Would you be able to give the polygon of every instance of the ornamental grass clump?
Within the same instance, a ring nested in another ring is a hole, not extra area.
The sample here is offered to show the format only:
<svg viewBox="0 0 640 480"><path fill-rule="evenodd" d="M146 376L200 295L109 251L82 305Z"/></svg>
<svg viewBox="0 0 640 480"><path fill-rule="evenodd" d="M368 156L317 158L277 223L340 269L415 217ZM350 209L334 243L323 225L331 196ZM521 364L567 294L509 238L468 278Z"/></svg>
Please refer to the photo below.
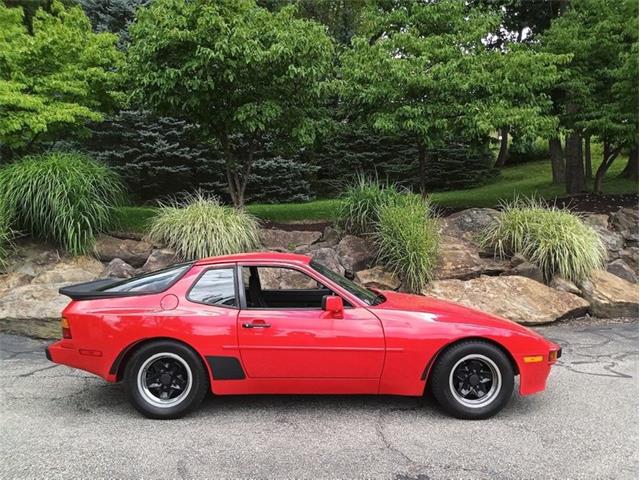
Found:
<svg viewBox="0 0 640 480"><path fill-rule="evenodd" d="M347 232L355 234L370 234L374 232L378 223L380 210L385 205L395 203L403 194L395 185L381 182L375 178L359 174L352 183L348 184L340 196L340 203L338 215L343 227Z"/></svg>
<svg viewBox="0 0 640 480"><path fill-rule="evenodd" d="M120 203L124 195L123 187L118 177L106 166L82 154L60 152L28 157L0 169L0 201L12 215L15 227L37 239L53 242L72 254L83 254L91 250L97 233L105 230L110 226L115 207Z"/></svg>
<svg viewBox="0 0 640 480"><path fill-rule="evenodd" d="M401 279L405 290L414 293L420 293L432 278L436 267L439 244L439 236L437 222L433 215L432 207L429 201L415 194L405 194L394 201L381 207L378 214L379 220L373 236L377 252L377 260Z"/></svg>
<svg viewBox="0 0 640 480"><path fill-rule="evenodd" d="M251 251L259 245L258 224L255 218L243 211L221 204L216 198L199 193L185 197L182 201L176 200L160 205L159 214L153 218L148 236L152 241L161 243L173 249L184 259L191 260L206 257Z"/></svg>
<svg viewBox="0 0 640 480"><path fill-rule="evenodd" d="M11 227L11 222L12 214L0 199L0 270L1 272L9 251L13 234Z"/></svg>
<svg viewBox="0 0 640 480"><path fill-rule="evenodd" d="M503 204L503 209L497 221L483 232L480 239L483 246L493 248L497 256L506 257L516 254L521 254L541 270L546 281L550 281L556 274L574 282L580 282L590 277L592 271L603 267L606 251L603 244L595 230L586 224L577 216L567 210L548 206L536 199L516 199L513 203Z"/></svg>

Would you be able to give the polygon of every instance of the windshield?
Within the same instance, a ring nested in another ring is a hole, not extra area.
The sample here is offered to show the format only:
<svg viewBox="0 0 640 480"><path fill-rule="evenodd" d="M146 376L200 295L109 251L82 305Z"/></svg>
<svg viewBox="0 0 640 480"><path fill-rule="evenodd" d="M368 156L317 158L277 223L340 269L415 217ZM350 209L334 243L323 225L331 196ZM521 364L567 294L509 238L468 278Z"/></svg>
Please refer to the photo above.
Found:
<svg viewBox="0 0 640 480"><path fill-rule="evenodd" d="M311 261L310 266L315 270L340 286L367 304L372 306L380 303L385 300L383 296L365 288L342 276L319 263L315 261Z"/></svg>

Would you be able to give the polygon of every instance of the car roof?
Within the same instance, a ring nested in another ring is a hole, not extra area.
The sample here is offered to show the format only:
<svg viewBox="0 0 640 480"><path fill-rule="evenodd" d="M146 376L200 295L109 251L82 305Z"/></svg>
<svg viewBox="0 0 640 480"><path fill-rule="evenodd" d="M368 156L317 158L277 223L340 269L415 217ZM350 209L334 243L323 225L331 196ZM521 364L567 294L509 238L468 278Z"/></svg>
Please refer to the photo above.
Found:
<svg viewBox="0 0 640 480"><path fill-rule="evenodd" d="M308 264L312 260L308 256L290 253L270 252L254 252L250 253L244 253L221 256L204 258L195 262L195 265L205 265L221 263L238 262L249 261L254 262L258 261L271 262L278 262L302 264Z"/></svg>

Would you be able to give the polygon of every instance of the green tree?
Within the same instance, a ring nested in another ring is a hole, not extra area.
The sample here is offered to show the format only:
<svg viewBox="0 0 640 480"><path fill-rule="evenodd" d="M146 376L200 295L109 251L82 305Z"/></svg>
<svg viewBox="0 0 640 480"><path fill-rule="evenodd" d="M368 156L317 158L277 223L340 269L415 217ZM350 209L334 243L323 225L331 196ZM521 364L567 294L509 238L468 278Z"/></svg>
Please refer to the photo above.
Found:
<svg viewBox="0 0 640 480"><path fill-rule="evenodd" d="M436 149L444 147L455 134L471 141L485 138L500 128L509 127L525 138L555 128L556 119L546 113L551 104L544 92L557 78L556 64L562 59L554 55L535 52L523 45L511 44L507 53L487 46L487 36L501 24L501 18L498 13L479 8L470 8L465 0L445 0L434 2L415 0L380 0L369 9L362 26L364 34L353 39L353 48L343 56L342 79L339 83L342 96L351 112L360 115L378 130L390 134L404 134L413 139L419 150L420 183L424 192L430 153Z"/></svg>
<svg viewBox="0 0 640 480"><path fill-rule="evenodd" d="M322 26L314 22L296 18L294 8L286 7L274 12L258 7L250 0L222 0L214 2L203 0L156 0L150 6L140 10L136 22L131 28L132 43L129 52L129 72L136 98L157 112L183 116L196 123L203 137L217 141L224 154L226 175L231 199L237 207L244 205L246 185L253 166L256 151L267 141L307 144L313 142L325 113L324 102L328 80L332 69L333 43Z"/></svg>
<svg viewBox="0 0 640 480"><path fill-rule="evenodd" d="M565 14L555 20L542 38L544 47L548 52L571 55L571 61L564 66L558 87L559 93L555 97L563 128L566 133L566 187L568 194L587 190L583 152L583 139L596 138L603 143L603 160L594 178L594 191L599 192L607 170L623 149L631 149L630 161L632 161L638 145L638 6L635 0L575 0Z"/></svg>
<svg viewBox="0 0 640 480"><path fill-rule="evenodd" d="M120 98L117 88L122 54L115 48L116 36L109 34L94 34L87 18L79 7L64 8L62 4L54 2L49 13L41 9L36 12L32 20L32 34L23 23L23 12L21 8L8 8L4 3L0 3L0 140L4 157L9 157L17 149L27 149L38 139L50 139L64 131L79 131L88 120L101 120L102 113L113 109Z"/></svg>

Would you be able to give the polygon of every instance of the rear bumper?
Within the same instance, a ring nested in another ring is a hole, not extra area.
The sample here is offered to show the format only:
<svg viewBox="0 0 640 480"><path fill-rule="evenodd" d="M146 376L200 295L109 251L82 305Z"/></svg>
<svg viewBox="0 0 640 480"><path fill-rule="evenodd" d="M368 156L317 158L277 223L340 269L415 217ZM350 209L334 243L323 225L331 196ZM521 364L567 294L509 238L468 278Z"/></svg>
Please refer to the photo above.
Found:
<svg viewBox="0 0 640 480"><path fill-rule="evenodd" d="M89 354L90 351L75 348L72 342L66 340L62 340L49 345L45 349L45 354L47 359L54 363L60 364L79 369L92 373L101 377L108 381L115 382L115 375L109 374L109 365L104 356L97 356L94 354Z"/></svg>

